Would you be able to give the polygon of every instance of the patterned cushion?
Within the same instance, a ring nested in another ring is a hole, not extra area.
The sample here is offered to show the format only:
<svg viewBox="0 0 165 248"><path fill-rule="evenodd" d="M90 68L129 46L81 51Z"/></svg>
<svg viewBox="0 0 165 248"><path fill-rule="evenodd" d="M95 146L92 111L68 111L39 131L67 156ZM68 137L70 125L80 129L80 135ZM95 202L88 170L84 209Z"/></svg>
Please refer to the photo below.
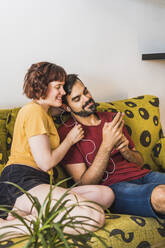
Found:
<svg viewBox="0 0 165 248"><path fill-rule="evenodd" d="M2 171L7 160L7 138L6 121L9 110L0 110L0 175Z"/></svg>
<svg viewBox="0 0 165 248"><path fill-rule="evenodd" d="M2 170L3 169L5 164L7 161L7 152L6 154L7 148L6 144L7 142L7 138L6 125L5 127L6 121L4 120L0 120L0 174Z"/></svg>
<svg viewBox="0 0 165 248"><path fill-rule="evenodd" d="M130 135L136 146L136 149L142 153L144 160L144 168L150 168L154 170L158 170L158 166L156 164L152 159L151 155L153 147L155 144L163 135L162 129L160 121L159 104L159 100L156 96L148 95L137 97L124 100L115 101L108 103L99 103L98 109L105 111L111 111L111 110L115 112L117 110L121 111L125 113L124 118L125 124Z"/></svg>
<svg viewBox="0 0 165 248"><path fill-rule="evenodd" d="M160 222L153 218L147 218L136 216L127 215L109 214L111 215L107 215L105 225L106 232L102 229L101 229L95 233L98 234L98 235L105 238L105 241L109 248L145 248L151 248L153 244L154 245L158 245L158 243L164 241L164 245L165 243L165 229L164 222ZM95 238L93 238L89 241L93 242L92 247L97 248L101 248L105 247ZM162 248L165 247L165 246L161 246Z"/></svg>
<svg viewBox="0 0 165 248"><path fill-rule="evenodd" d="M16 118L17 115L19 110L21 109L19 108L14 108L13 110L12 108L8 114L6 122L7 136L7 157L9 157L10 153L11 146L12 142L12 138L13 134L14 126Z"/></svg>
<svg viewBox="0 0 165 248"><path fill-rule="evenodd" d="M165 171L165 137L163 138L162 138L157 142L153 148L152 153L152 157L154 161L160 168L160 171Z"/></svg>
<svg viewBox="0 0 165 248"><path fill-rule="evenodd" d="M70 118L70 113L66 112L61 113L59 116L53 116L53 120L57 129Z"/></svg>
<svg viewBox="0 0 165 248"><path fill-rule="evenodd" d="M17 115L19 110L21 109L19 108L15 108L11 110L8 114L7 119L6 126L8 133L12 136L13 134L14 126L16 118Z"/></svg>
<svg viewBox="0 0 165 248"><path fill-rule="evenodd" d="M142 248L161 247L161 248L165 247L165 225L153 218L145 218L136 216L126 215L108 214L106 217L105 227L95 232L95 234L102 238L109 248ZM104 248L103 244L95 237L88 237L87 243L90 247L97 248ZM18 242L21 238L14 239L0 242L0 247L6 248L13 244L13 243ZM16 245L17 246L12 246L18 248L24 247L27 241ZM77 245L76 240L73 240L74 246L76 248L81 247ZM163 246L157 246L159 242L163 242ZM84 243L84 248L87 246Z"/></svg>

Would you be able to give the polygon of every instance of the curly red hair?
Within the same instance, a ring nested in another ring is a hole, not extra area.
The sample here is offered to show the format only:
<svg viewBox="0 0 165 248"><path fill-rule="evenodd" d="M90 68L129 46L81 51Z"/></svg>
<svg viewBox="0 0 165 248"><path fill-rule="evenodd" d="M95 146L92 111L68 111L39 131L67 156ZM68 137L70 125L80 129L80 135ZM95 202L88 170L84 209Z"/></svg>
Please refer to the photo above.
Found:
<svg viewBox="0 0 165 248"><path fill-rule="evenodd" d="M33 99L38 99L42 98L44 99L46 97L47 93L48 84L53 81L58 81L62 82L66 80L66 73L64 69L62 67L52 63L46 62L38 62L40 63L32 64L31 66L28 70L26 74L24 79L23 92L28 98Z"/></svg>

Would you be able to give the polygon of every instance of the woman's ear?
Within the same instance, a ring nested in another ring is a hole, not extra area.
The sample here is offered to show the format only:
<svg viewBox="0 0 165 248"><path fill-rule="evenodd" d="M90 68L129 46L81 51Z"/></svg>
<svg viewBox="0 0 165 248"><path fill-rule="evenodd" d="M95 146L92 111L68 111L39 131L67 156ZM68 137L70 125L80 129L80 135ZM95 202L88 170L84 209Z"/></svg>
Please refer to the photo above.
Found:
<svg viewBox="0 0 165 248"><path fill-rule="evenodd" d="M71 112L71 111L70 107L65 104L62 104L62 107L65 111L70 112Z"/></svg>

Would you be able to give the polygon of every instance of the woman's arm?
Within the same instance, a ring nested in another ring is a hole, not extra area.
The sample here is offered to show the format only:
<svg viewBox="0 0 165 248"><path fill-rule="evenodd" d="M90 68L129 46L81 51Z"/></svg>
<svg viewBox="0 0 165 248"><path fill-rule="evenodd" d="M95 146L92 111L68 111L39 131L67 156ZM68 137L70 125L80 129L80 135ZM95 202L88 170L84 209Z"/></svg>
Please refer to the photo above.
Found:
<svg viewBox="0 0 165 248"><path fill-rule="evenodd" d="M76 125L75 127L71 129L71 130L63 141L56 149L52 150L51 150L49 141L49 137L45 134L33 136L29 138L29 143L33 157L39 168L44 171L48 171L59 163L67 153L71 146L83 138L84 134L83 130L81 126L82 125Z"/></svg>

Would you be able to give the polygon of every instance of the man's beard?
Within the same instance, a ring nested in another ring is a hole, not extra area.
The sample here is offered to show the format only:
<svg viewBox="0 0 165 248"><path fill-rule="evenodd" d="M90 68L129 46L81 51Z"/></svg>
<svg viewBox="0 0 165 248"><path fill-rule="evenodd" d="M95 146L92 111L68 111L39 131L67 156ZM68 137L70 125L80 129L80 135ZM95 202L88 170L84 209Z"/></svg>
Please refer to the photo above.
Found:
<svg viewBox="0 0 165 248"><path fill-rule="evenodd" d="M96 111L96 107L97 105L93 99L92 98L88 100L82 107L83 110L78 112L77 112L72 109L71 109L74 114L79 116L82 117L87 117L95 113ZM87 111L86 109L85 111L85 107L90 103L94 103L88 108L91 109Z"/></svg>

